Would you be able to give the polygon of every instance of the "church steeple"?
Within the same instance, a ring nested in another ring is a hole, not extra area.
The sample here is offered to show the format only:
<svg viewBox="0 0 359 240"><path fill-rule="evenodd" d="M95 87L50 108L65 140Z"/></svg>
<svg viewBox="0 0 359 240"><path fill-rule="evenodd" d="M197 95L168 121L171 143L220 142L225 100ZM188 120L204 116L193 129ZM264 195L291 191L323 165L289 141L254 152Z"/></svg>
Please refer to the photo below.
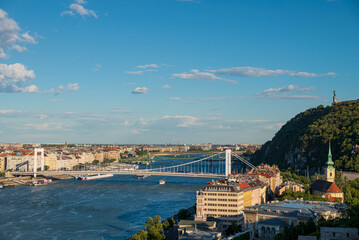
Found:
<svg viewBox="0 0 359 240"><path fill-rule="evenodd" d="M335 177L335 173L334 162L332 160L331 148L331 144L329 142L328 159L325 165L327 165L325 171L326 181L330 182L334 182Z"/></svg>

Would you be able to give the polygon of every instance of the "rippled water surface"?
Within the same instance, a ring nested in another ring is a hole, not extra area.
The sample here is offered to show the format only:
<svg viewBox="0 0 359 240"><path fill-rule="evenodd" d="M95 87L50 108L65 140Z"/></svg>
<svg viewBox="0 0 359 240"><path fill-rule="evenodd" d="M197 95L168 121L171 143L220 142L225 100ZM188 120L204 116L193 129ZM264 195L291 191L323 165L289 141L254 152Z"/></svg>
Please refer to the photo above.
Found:
<svg viewBox="0 0 359 240"><path fill-rule="evenodd" d="M159 185L160 176L152 176L143 180L136 180L135 176L124 176L116 175L110 178L88 181L67 180L57 181L50 185L33 187L21 186L0 190L0 239L121 239L125 239L140 230L148 217L159 215L162 219L167 218L176 213L182 208L187 208L195 204L195 192L205 185L211 179L179 177L166 177L167 181L166 185Z"/></svg>

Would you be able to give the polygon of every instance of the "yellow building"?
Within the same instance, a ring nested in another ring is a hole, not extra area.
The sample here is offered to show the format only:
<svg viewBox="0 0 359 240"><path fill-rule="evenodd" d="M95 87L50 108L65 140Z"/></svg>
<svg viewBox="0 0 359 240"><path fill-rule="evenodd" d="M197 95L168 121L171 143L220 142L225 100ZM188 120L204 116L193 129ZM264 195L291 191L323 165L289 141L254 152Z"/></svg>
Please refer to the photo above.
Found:
<svg viewBox="0 0 359 240"><path fill-rule="evenodd" d="M220 219L223 225L217 227L222 229L226 229L234 222L243 227L243 212L244 204L243 206L244 193L237 183L229 183L225 181L218 181L216 182L208 183L203 189L197 192L196 220L205 220L210 217Z"/></svg>
<svg viewBox="0 0 359 240"><path fill-rule="evenodd" d="M46 167L47 165L49 169L47 170L57 170L57 155L54 153L49 153L44 156L44 164Z"/></svg>
<svg viewBox="0 0 359 240"><path fill-rule="evenodd" d="M5 155L0 155L0 172L4 172L5 170Z"/></svg>
<svg viewBox="0 0 359 240"><path fill-rule="evenodd" d="M250 186L247 182L242 182L244 183L239 183L238 185L242 190L244 192L243 197L243 201L244 207L251 206L252 206L252 190Z"/></svg>

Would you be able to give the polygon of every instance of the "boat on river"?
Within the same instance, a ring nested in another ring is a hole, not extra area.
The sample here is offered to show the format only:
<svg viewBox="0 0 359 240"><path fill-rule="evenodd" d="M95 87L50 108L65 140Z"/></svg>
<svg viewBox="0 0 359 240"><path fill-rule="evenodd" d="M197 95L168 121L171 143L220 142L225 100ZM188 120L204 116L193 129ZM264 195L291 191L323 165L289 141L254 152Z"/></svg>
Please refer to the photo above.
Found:
<svg viewBox="0 0 359 240"><path fill-rule="evenodd" d="M166 184L166 179L161 179L159 182L160 185L162 185Z"/></svg>
<svg viewBox="0 0 359 240"><path fill-rule="evenodd" d="M147 174L143 175L136 175L136 179L141 180L142 180L150 176L151 175L145 175Z"/></svg>
<svg viewBox="0 0 359 240"><path fill-rule="evenodd" d="M32 181L30 184L30 186L39 186L46 185L53 182L52 181L51 179L43 179L45 180Z"/></svg>
<svg viewBox="0 0 359 240"><path fill-rule="evenodd" d="M94 174L92 175L85 175L79 176L78 175L77 180L90 180L99 179L113 177L113 174Z"/></svg>

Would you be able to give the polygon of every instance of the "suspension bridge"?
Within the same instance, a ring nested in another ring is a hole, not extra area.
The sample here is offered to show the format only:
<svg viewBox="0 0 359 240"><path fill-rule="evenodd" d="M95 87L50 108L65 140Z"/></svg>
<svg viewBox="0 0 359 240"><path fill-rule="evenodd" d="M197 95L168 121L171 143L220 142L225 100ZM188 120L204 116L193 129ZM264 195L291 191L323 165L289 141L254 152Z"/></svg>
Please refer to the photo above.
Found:
<svg viewBox="0 0 359 240"><path fill-rule="evenodd" d="M200 159L174 165L162 167L163 166L153 168L125 170L127 169L107 169L95 168L80 170L70 170L44 171L44 149L34 149L34 166L33 171L20 171L10 172L14 175L33 175L35 178L37 174L50 176L53 175L65 174L74 176L81 175L104 174L133 175L150 175L169 176L192 177L215 178L227 178L232 172L232 156L236 160L251 168L256 168L255 166L242 157L228 149L223 152L209 156ZM40 165L40 171L38 171L37 164L38 164L37 153L41 152ZM212 159L223 156L214 162Z"/></svg>

